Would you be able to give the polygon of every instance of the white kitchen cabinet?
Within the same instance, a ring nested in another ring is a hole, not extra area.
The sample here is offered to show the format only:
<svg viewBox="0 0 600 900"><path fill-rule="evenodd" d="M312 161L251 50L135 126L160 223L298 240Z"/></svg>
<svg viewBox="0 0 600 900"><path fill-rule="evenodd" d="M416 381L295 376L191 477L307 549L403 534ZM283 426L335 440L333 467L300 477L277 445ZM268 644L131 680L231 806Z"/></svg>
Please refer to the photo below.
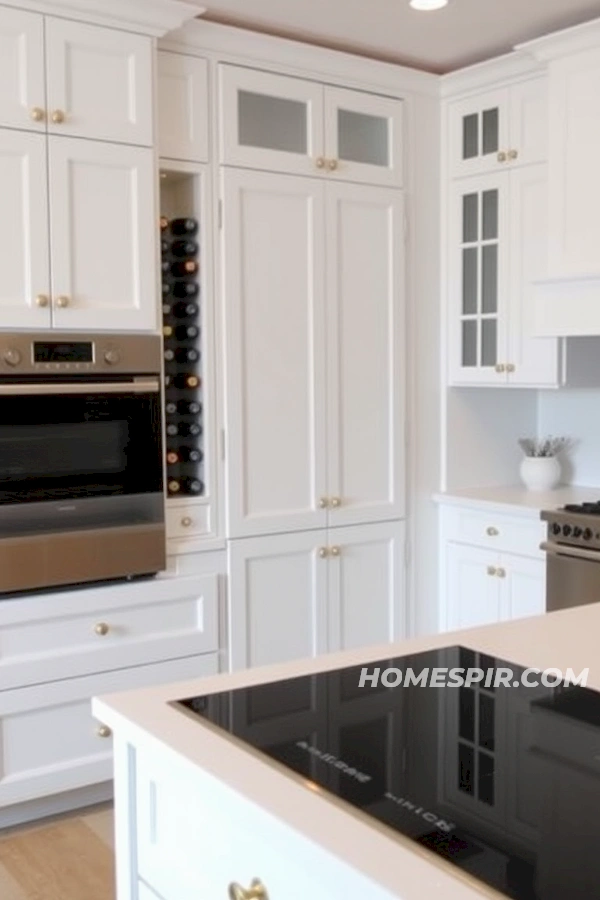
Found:
<svg viewBox="0 0 600 900"><path fill-rule="evenodd" d="M55 134L151 146L153 142L153 45L150 37L65 19L46 17L45 24L47 70L48 131Z"/></svg>
<svg viewBox="0 0 600 900"><path fill-rule="evenodd" d="M358 527L337 528L237 540L229 542L229 589L230 661L232 669L263 665L401 639L406 633L404 546L404 523L388 522Z"/></svg>
<svg viewBox="0 0 600 900"><path fill-rule="evenodd" d="M0 267L2 274L0 281L0 324L7 328L47 328L50 324L50 275L47 213L46 140L44 136L16 130L1 128L0 133L0 196L2 200L2 215L0 219Z"/></svg>
<svg viewBox="0 0 600 900"><path fill-rule="evenodd" d="M212 653L124 669L12 690L0 691L0 829L2 825L2 808L42 797L109 781L113 772L112 744L110 731L93 719L91 713L91 699L93 695L162 684L168 682L216 674L218 670L218 654Z"/></svg>
<svg viewBox="0 0 600 900"><path fill-rule="evenodd" d="M325 85L315 81L230 65L220 65L221 110L220 133L220 158L224 164L306 175L322 175L330 178L401 187L403 180L403 133L402 102L398 99Z"/></svg>
<svg viewBox="0 0 600 900"><path fill-rule="evenodd" d="M49 138L50 237L52 269L53 325L62 330L154 330L157 326L156 278L156 252L154 190L155 181L154 156L151 149L77 139Z"/></svg>
<svg viewBox="0 0 600 900"><path fill-rule="evenodd" d="M403 376L404 306L403 208L401 195L377 186L325 185L314 179L228 169L223 176L224 210L223 236L227 382L229 388L226 456L229 536L234 537L396 519L404 515L404 391Z"/></svg>
<svg viewBox="0 0 600 900"><path fill-rule="evenodd" d="M400 640L407 636L405 588L405 524L396 521L359 526L328 529L327 533L328 561L328 652L333 652Z"/></svg>
<svg viewBox="0 0 600 900"><path fill-rule="evenodd" d="M546 608L545 595L545 563L542 559L506 553L497 553L475 546L448 541L444 545L443 574L440 587L441 619L442 630L452 630L488 624L506 620L543 614Z"/></svg>
<svg viewBox="0 0 600 900"><path fill-rule="evenodd" d="M326 435L326 401L325 382L326 348L324 205L323 185L311 179L249 171L226 171L223 177L224 230L222 243L226 325L227 459L228 535L237 536L322 527L326 526Z"/></svg>
<svg viewBox="0 0 600 900"><path fill-rule="evenodd" d="M208 61L197 57L159 50L157 57L157 78L159 137L159 155L166 159L206 162L209 156Z"/></svg>
<svg viewBox="0 0 600 900"><path fill-rule="evenodd" d="M403 180L403 104L396 99L348 89L326 86L324 90L325 146L326 168L338 178L402 188Z"/></svg>
<svg viewBox="0 0 600 900"><path fill-rule="evenodd" d="M470 176L543 161L547 158L547 83L545 77L539 77L456 101L449 106L449 134L450 172L455 177Z"/></svg>
<svg viewBox="0 0 600 900"><path fill-rule="evenodd" d="M456 180L451 185L449 241L449 380L452 385L523 386L557 386L561 380L559 342L552 338L534 337L534 281L546 273L546 214L547 173L545 164L517 168L513 171Z"/></svg>
<svg viewBox="0 0 600 900"><path fill-rule="evenodd" d="M385 188L341 183L327 185L326 194L327 416L327 495L329 499L328 525L335 526L398 519L404 516L405 427L404 342L404 207L402 194Z"/></svg>
<svg viewBox="0 0 600 900"><path fill-rule="evenodd" d="M45 96L44 45L43 17L38 14L14 8L1 7L0 12L0 84L2 88L0 92L0 126L37 131L45 131Z"/></svg>

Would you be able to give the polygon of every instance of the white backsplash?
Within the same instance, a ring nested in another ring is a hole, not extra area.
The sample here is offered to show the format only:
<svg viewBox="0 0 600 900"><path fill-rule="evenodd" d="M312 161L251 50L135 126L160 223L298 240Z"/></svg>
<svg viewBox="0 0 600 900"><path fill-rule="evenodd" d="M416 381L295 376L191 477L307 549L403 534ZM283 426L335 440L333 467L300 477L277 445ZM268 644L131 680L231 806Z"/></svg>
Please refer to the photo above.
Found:
<svg viewBox="0 0 600 900"><path fill-rule="evenodd" d="M563 461L563 480L573 484L600 488L600 388L575 390L566 388L558 391L539 391L537 435L542 436L547 434L566 435L577 441Z"/></svg>

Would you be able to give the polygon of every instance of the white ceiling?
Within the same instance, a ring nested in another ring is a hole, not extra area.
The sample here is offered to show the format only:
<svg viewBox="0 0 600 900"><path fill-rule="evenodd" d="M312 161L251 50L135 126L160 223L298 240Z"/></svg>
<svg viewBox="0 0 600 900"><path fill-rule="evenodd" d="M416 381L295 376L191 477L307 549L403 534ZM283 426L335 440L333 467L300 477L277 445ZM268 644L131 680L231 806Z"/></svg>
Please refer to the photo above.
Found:
<svg viewBox="0 0 600 900"><path fill-rule="evenodd" d="M205 18L348 50L440 73L449 71L510 51L516 43L600 16L600 0L450 0L448 7L436 12L418 12L410 8L407 0L251 0L205 0L208 11Z"/></svg>

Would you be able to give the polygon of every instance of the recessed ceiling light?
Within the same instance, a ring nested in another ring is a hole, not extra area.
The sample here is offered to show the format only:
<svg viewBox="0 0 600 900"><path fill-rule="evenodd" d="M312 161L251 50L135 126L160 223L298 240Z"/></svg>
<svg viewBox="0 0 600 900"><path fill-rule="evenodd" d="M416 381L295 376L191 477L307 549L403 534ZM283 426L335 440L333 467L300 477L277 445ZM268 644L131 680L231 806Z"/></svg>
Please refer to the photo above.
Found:
<svg viewBox="0 0 600 900"><path fill-rule="evenodd" d="M425 11L432 11L440 9L444 7L448 4L448 0L410 0L410 6L416 10Z"/></svg>

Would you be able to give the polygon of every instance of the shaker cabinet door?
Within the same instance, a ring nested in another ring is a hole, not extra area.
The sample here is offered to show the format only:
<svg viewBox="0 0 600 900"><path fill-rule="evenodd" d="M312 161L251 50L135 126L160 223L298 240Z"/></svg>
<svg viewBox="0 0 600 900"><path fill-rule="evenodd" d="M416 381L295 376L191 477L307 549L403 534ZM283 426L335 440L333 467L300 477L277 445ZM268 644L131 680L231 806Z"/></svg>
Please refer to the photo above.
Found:
<svg viewBox="0 0 600 900"><path fill-rule="evenodd" d="M257 172L226 170L223 176L224 216L223 241L223 283L225 302L226 381L228 386L226 463L228 498L228 536L233 537L326 527L326 433L323 185L311 179Z"/></svg>
<svg viewBox="0 0 600 900"><path fill-rule="evenodd" d="M203 162L208 161L209 152L208 75L208 64L206 60L195 57L163 51L158 51L158 77L157 82L158 104L158 132L159 154L162 158Z"/></svg>
<svg viewBox="0 0 600 900"><path fill-rule="evenodd" d="M496 623L505 618L503 606L502 579L498 577L499 558L495 553L480 548L449 542L445 546L446 560L446 584L442 586L442 602L445 606L446 630L456 630Z"/></svg>
<svg viewBox="0 0 600 900"><path fill-rule="evenodd" d="M0 328L45 328L50 325L49 284L50 279L47 216L48 202L47 189L46 140L44 136L10 129L0 129L0 194L2 209L0 220Z"/></svg>
<svg viewBox="0 0 600 900"><path fill-rule="evenodd" d="M0 6L0 126L37 131L46 131L45 112L45 86L43 60L44 56L43 17L39 14Z"/></svg>
<svg viewBox="0 0 600 900"><path fill-rule="evenodd" d="M153 46L151 38L123 31L56 18L48 17L46 21L47 85L48 93L48 130L55 134L151 146L153 142Z"/></svg>
<svg viewBox="0 0 600 900"><path fill-rule="evenodd" d="M49 150L53 321L56 328L87 330L155 330L157 326L156 284L157 280L155 212L153 201L155 177L153 150L77 139L50 138Z"/></svg>
<svg viewBox="0 0 600 900"><path fill-rule="evenodd" d="M397 519L404 515L404 279L404 212L402 194L385 188L338 183L327 186L327 246L328 360L327 393L329 526L346 525Z"/></svg>

